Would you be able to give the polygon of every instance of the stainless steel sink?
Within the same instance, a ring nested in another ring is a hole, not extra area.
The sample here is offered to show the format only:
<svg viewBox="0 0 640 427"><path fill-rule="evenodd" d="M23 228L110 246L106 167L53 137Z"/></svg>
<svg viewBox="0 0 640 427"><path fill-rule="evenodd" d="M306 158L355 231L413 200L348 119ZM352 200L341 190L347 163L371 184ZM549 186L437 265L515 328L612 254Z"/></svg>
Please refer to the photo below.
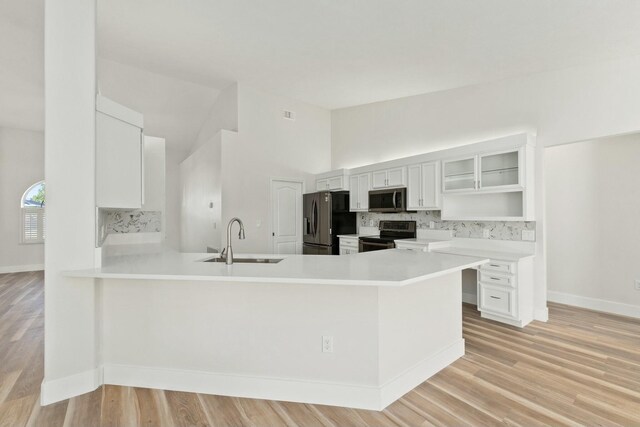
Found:
<svg viewBox="0 0 640 427"><path fill-rule="evenodd" d="M234 256L233 263L249 263L268 264L272 264L279 263L283 259L273 258L235 258ZM217 257L207 259L202 262L213 262L224 263L226 258Z"/></svg>

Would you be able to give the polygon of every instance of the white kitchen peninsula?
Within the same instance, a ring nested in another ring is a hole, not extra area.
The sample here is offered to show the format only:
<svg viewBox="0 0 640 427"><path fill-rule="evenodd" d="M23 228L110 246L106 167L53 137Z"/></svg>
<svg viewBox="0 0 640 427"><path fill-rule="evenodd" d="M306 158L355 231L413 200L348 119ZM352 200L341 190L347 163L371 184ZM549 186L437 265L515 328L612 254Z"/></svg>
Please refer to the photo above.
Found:
<svg viewBox="0 0 640 427"><path fill-rule="evenodd" d="M102 383L322 404L380 410L464 354L461 305L461 270L484 264L488 260L483 258L393 249L348 256L287 256L275 264L233 264L202 262L208 254L183 254L163 252L152 255L131 255L112 258L100 269L66 272L67 276L78 277L78 286L84 285L83 278L97 278L99 314L97 343L101 357L97 367Z"/></svg>

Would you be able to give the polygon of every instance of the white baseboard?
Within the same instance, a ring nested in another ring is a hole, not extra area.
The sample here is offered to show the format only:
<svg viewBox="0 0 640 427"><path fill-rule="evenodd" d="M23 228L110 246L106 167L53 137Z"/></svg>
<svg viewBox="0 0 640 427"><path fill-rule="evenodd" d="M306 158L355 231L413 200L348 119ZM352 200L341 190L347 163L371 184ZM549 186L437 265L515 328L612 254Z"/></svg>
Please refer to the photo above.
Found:
<svg viewBox="0 0 640 427"><path fill-rule="evenodd" d="M640 318L640 306L617 302L600 299L553 291L547 291L547 297L548 301L604 312L614 314L637 318Z"/></svg>
<svg viewBox="0 0 640 427"><path fill-rule="evenodd" d="M122 365L110 365L55 380L45 380L42 385L41 394L41 402L43 406L93 391L102 384L149 388L230 396L328 405L380 411L409 391L464 355L464 339L460 339L436 354L425 359L380 387L355 384L261 377L186 370Z"/></svg>
<svg viewBox="0 0 640 427"><path fill-rule="evenodd" d="M93 391L103 384L102 368L95 369L82 372L70 376L52 380L44 380L41 387L41 405L44 406L86 393Z"/></svg>
<svg viewBox="0 0 640 427"><path fill-rule="evenodd" d="M475 294L462 292L462 302L474 305L477 305L477 295Z"/></svg>
<svg viewBox="0 0 640 427"><path fill-rule="evenodd" d="M5 266L0 266L0 274L12 273L21 272L40 271L44 270L44 264L31 264L29 265Z"/></svg>
<svg viewBox="0 0 640 427"><path fill-rule="evenodd" d="M380 389L374 386L358 385L275 378L216 373L186 370L119 365L104 365L104 384L139 387L240 397L308 403L315 403L364 409L380 410Z"/></svg>
<svg viewBox="0 0 640 427"><path fill-rule="evenodd" d="M379 411L433 375L464 355L464 339L460 340L434 355L427 358L381 387L354 384L249 376L174 369L157 368L121 365L104 365L104 384L150 388L262 399L321 404Z"/></svg>
<svg viewBox="0 0 640 427"><path fill-rule="evenodd" d="M461 339L437 353L423 360L397 377L383 385L380 389L380 394L381 404L379 408L370 408L368 409L382 410L392 403L417 386L449 365L461 357L465 355L465 339Z"/></svg>

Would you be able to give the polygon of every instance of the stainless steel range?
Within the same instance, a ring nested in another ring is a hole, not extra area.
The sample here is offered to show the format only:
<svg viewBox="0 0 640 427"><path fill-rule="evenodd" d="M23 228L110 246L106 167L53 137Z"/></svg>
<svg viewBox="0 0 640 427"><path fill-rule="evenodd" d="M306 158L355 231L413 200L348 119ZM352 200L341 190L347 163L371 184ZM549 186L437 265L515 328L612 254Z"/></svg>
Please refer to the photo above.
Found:
<svg viewBox="0 0 640 427"><path fill-rule="evenodd" d="M368 236L359 238L359 252L365 252L395 248L395 240L401 239L416 238L416 221L403 221L381 220L379 224L380 236Z"/></svg>

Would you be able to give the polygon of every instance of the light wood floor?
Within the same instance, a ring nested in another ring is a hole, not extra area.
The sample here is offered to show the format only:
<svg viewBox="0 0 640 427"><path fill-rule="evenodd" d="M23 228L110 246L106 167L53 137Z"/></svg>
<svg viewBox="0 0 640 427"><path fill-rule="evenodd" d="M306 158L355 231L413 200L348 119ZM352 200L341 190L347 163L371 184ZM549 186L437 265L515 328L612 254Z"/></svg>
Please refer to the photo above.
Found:
<svg viewBox="0 0 640 427"><path fill-rule="evenodd" d="M0 426L174 426L355 426L508 425L512 426L565 425L640 426L640 321L550 303L550 321L546 324L536 322L522 330L481 319L473 306L464 307L464 334L466 341L466 356L430 379L381 412L260 400L234 398L178 392L111 386L105 386L91 393L45 407L39 407L39 389L43 374L43 274L38 272L0 275Z"/></svg>

